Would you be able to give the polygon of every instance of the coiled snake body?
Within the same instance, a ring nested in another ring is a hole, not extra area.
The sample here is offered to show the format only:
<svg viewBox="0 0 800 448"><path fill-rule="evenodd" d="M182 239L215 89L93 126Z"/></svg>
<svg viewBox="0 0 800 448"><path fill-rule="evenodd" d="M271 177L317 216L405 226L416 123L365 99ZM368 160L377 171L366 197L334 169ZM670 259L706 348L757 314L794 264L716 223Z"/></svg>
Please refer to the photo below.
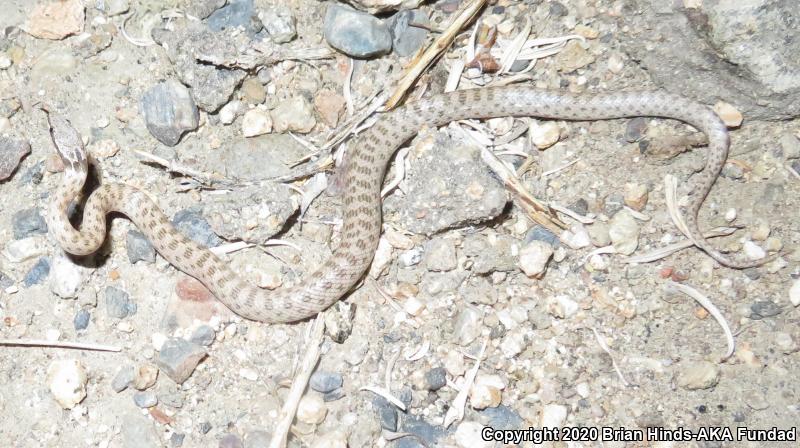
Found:
<svg viewBox="0 0 800 448"><path fill-rule="evenodd" d="M511 86L458 91L435 96L397 109L385 114L352 145L345 168L343 200L344 208L340 242L329 259L316 271L296 286L273 292L263 290L249 283L207 249L178 232L158 206L139 190L122 184L103 185L93 192L87 201L80 232L72 227L66 212L87 177L87 160L81 137L62 116L48 113L52 139L65 165L65 179L52 197L47 214L49 229L65 251L77 255L88 255L99 248L105 237L107 212L118 211L129 217L147 237L162 256L176 267L200 281L231 310L245 318L265 322L291 322L315 315L337 301L357 283L371 263L380 237L381 223L380 189L388 162L398 147L411 138L424 126L440 126L456 120L508 116L525 116L569 120L594 120L641 116L666 117L689 123L707 135L709 144L707 162L704 170L696 176L689 205L684 212L684 217L694 243L723 265L739 268L751 265L731 260L711 246L701 233L697 224L697 214L727 158L729 140L726 127L715 113L706 106L679 96L660 92L628 92L587 95L572 95L520 86Z"/></svg>

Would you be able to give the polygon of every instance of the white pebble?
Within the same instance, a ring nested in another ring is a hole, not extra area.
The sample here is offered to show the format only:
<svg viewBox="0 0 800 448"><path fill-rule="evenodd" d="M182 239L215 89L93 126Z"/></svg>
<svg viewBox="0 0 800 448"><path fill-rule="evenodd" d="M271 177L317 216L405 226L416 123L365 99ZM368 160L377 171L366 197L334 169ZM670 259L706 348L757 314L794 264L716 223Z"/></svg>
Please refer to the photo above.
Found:
<svg viewBox="0 0 800 448"><path fill-rule="evenodd" d="M528 278L540 278L545 272L547 264L553 253L553 248L548 244L539 240L528 243L520 252L519 257L519 266Z"/></svg>
<svg viewBox="0 0 800 448"><path fill-rule="evenodd" d="M259 108L249 110L245 113L242 123L242 132L245 137L253 137L271 132L272 128L272 120L268 112Z"/></svg>
<svg viewBox="0 0 800 448"><path fill-rule="evenodd" d="M638 246L638 239L640 230L638 224L632 215L628 212L624 210L615 214L610 221L609 226L609 236L617 253L625 255L630 255L635 251Z"/></svg>
<svg viewBox="0 0 800 448"><path fill-rule="evenodd" d="M497 407L502 400L502 393L498 388L485 384L474 384L470 391L470 404L473 409L485 409L489 407Z"/></svg>
<svg viewBox="0 0 800 448"><path fill-rule="evenodd" d="M559 238L566 245L575 250L587 247L591 245L591 238L587 230L582 225L576 225L567 230L563 231Z"/></svg>
<svg viewBox="0 0 800 448"><path fill-rule="evenodd" d="M743 245L743 250L746 257L751 260L758 260L762 259L766 257L766 251L759 246L753 242L748 240Z"/></svg>
<svg viewBox="0 0 800 448"><path fill-rule="evenodd" d="M615 74L620 73L624 67L624 62L622 58L619 54L615 53L609 57L607 64L608 70Z"/></svg>
<svg viewBox="0 0 800 448"><path fill-rule="evenodd" d="M560 131L557 124L551 121L548 121L541 124L532 123L529 129L530 140L540 149L545 149L553 145L559 141L560 135Z"/></svg>
<svg viewBox="0 0 800 448"><path fill-rule="evenodd" d="M11 122L8 118L4 117L0 117L0 132L5 132L11 129Z"/></svg>
<svg viewBox="0 0 800 448"><path fill-rule="evenodd" d="M563 319L568 318L576 314L579 309L579 304L566 295L559 295L554 298L553 304L550 309L552 314L555 316Z"/></svg>
<svg viewBox="0 0 800 448"><path fill-rule="evenodd" d="M347 448L347 433L342 430L336 430L332 432L324 435L315 440L311 448Z"/></svg>
<svg viewBox="0 0 800 448"><path fill-rule="evenodd" d="M231 101L223 106L220 110L219 115L220 122L224 125L228 125L232 123L237 117L241 112L243 105L240 101Z"/></svg>
<svg viewBox="0 0 800 448"><path fill-rule="evenodd" d="M737 210L734 208L729 208L726 212L724 216L725 220L730 223L734 221L737 217Z"/></svg>
<svg viewBox="0 0 800 448"><path fill-rule="evenodd" d="M53 361L48 368L47 380L50 391L61 407L65 409L72 409L86 397L86 385L88 378L85 370L78 360L72 359Z"/></svg>
<svg viewBox="0 0 800 448"><path fill-rule="evenodd" d="M259 374L255 370L247 368L242 368L238 371L241 377L251 381L257 381L259 377Z"/></svg>
<svg viewBox="0 0 800 448"><path fill-rule="evenodd" d="M727 127L732 128L739 127L744 119L742 115L732 104L721 101L712 106L714 111L722 120Z"/></svg>
<svg viewBox="0 0 800 448"><path fill-rule="evenodd" d="M454 434L456 444L461 448L490 448L495 446L495 442L490 440L484 440L481 435L484 425L477 422L468 421L460 423Z"/></svg>
<svg viewBox="0 0 800 448"><path fill-rule="evenodd" d="M582 382L576 385L576 393L583 398L588 398L590 394L590 389L589 384L585 382Z"/></svg>
<svg viewBox="0 0 800 448"><path fill-rule="evenodd" d="M381 237L371 265L369 273L370 277L375 278L380 276L391 261L392 259L393 247L389 240L385 237Z"/></svg>
<svg viewBox="0 0 800 448"><path fill-rule="evenodd" d="M540 427L544 428L545 427L551 428L562 427L566 419L568 410L566 406L554 404L549 404L544 406L541 415Z"/></svg>
<svg viewBox="0 0 800 448"><path fill-rule="evenodd" d="M61 336L61 331L57 329L48 329L45 334L45 338L49 341L54 342L59 340Z"/></svg>
<svg viewBox="0 0 800 448"><path fill-rule="evenodd" d="M82 269L66 257L60 256L55 258L52 264L50 279L50 290L59 297L66 299L72 299L77 298L78 291L84 280Z"/></svg>
<svg viewBox="0 0 800 448"><path fill-rule="evenodd" d="M159 332L155 332L151 337L151 343L153 348L157 351L161 351L161 349L168 338L165 334Z"/></svg>
<svg viewBox="0 0 800 448"><path fill-rule="evenodd" d="M789 297L790 301L795 307L800 306L800 279L797 279L789 290Z"/></svg>
<svg viewBox="0 0 800 448"><path fill-rule="evenodd" d="M505 336L500 344L500 348L504 356L509 359L513 358L524 350L525 346L525 343L523 335L517 332L511 332Z"/></svg>
<svg viewBox="0 0 800 448"><path fill-rule="evenodd" d="M296 415L298 420L304 423L311 424L319 424L325 419L327 412L327 408L322 398L317 395L312 393L302 397L298 405Z"/></svg>
<svg viewBox="0 0 800 448"><path fill-rule="evenodd" d="M407 299L403 305L405 312L412 316L419 316L425 309L426 305L416 297L412 296Z"/></svg>

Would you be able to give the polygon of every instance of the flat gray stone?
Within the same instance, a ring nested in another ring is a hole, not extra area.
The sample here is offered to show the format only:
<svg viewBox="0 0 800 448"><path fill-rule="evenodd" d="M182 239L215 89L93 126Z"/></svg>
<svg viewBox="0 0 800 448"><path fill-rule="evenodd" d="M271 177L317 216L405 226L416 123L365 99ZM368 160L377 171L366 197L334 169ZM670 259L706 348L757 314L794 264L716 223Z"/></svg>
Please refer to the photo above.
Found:
<svg viewBox="0 0 800 448"><path fill-rule="evenodd" d="M143 96L140 103L141 114L143 114L147 128L156 139L168 146L176 146L184 132L196 129L199 123L199 112L190 92L184 85L175 80L168 80L151 87Z"/></svg>
<svg viewBox="0 0 800 448"><path fill-rule="evenodd" d="M192 373L198 364L207 354L205 350L200 346L191 342L178 338L170 338L165 342L160 351L156 362L160 370L174 381L179 384L183 383Z"/></svg>
<svg viewBox="0 0 800 448"><path fill-rule="evenodd" d="M345 54L357 58L368 58L388 53L392 48L392 37L386 24L379 19L369 14L355 10L350 7L329 2L324 22L324 37L331 46Z"/></svg>

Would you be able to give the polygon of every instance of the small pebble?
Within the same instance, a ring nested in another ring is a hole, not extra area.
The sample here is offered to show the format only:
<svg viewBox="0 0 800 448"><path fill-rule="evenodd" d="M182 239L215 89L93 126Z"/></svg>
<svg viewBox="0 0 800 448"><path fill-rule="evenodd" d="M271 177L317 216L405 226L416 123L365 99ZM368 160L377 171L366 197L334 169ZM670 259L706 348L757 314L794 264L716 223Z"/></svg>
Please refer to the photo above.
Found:
<svg viewBox="0 0 800 448"><path fill-rule="evenodd" d="M137 310L137 305L130 300L129 294L125 291L113 286L107 286L105 290L105 301L107 310L106 311L109 317L122 319L134 315Z"/></svg>
<svg viewBox="0 0 800 448"><path fill-rule="evenodd" d="M79 361L74 359L67 359L54 361L49 365L47 373L47 382L50 391L60 406L65 409L72 409L86 397L86 386L88 379L86 371Z"/></svg>
<svg viewBox="0 0 800 448"><path fill-rule="evenodd" d="M164 344L158 356L157 364L162 372L168 376L174 381L179 384L183 383L192 373L198 364L206 355L205 350L200 346L191 342L178 338L170 338Z"/></svg>
<svg viewBox="0 0 800 448"><path fill-rule="evenodd" d="M50 270L50 261L46 258L40 258L37 262L26 274L23 279L23 284L28 287L42 283L49 274Z"/></svg>
<svg viewBox="0 0 800 448"><path fill-rule="evenodd" d="M540 427L546 427L553 428L562 427L567 418L568 410L566 406L555 404L548 404L543 407L541 414Z"/></svg>
<svg viewBox="0 0 800 448"><path fill-rule="evenodd" d="M76 314L73 320L73 326L76 331L80 331L84 330L88 327L90 320L90 314L86 309L80 308Z"/></svg>
<svg viewBox="0 0 800 448"><path fill-rule="evenodd" d="M466 346L475 340L480 334L482 319L481 313L473 307L463 307L455 319L453 336L459 345Z"/></svg>
<svg viewBox="0 0 800 448"><path fill-rule="evenodd" d="M269 112L260 108L255 108L247 111L244 115L242 122L242 132L245 137L254 137L260 135L266 134L272 131L273 123Z"/></svg>
<svg viewBox="0 0 800 448"><path fill-rule="evenodd" d="M789 299L794 307L800 306L800 279L796 279L793 284L789 290Z"/></svg>
<svg viewBox="0 0 800 448"><path fill-rule="evenodd" d="M141 408L149 408L155 406L158 402L156 394L148 391L144 392L140 391L133 394L133 400L136 405Z"/></svg>
<svg viewBox="0 0 800 448"><path fill-rule="evenodd" d="M259 12L258 16L271 40L279 44L291 42L297 35L295 18L291 9L286 5L269 5L263 10Z"/></svg>
<svg viewBox="0 0 800 448"><path fill-rule="evenodd" d="M536 123L532 123L529 128L529 133L531 140L537 148L542 149L549 148L559 141L560 137L560 130L557 124L552 121L547 121L540 124Z"/></svg>
<svg viewBox="0 0 800 448"><path fill-rule="evenodd" d="M244 444L239 436L234 434L225 434L219 441L218 448L244 448Z"/></svg>
<svg viewBox="0 0 800 448"><path fill-rule="evenodd" d="M47 225L38 208L31 208L19 211L13 214L11 220L13 235L14 240L18 240L32 236L36 234L46 234L48 229Z"/></svg>
<svg viewBox="0 0 800 448"><path fill-rule="evenodd" d="M259 377L259 376L258 372L252 369L248 368L242 368L239 370L239 374L241 377L251 381L257 381Z"/></svg>
<svg viewBox="0 0 800 448"><path fill-rule="evenodd" d="M729 208L725 213L724 217L726 221L730 223L734 221L737 217L737 210L734 208Z"/></svg>
<svg viewBox="0 0 800 448"><path fill-rule="evenodd" d="M135 389L142 391L152 387L156 382L158 374L158 369L154 365L147 363L140 365L136 370L132 384Z"/></svg>
<svg viewBox="0 0 800 448"><path fill-rule="evenodd" d="M324 36L329 45L343 53L353 57L363 59L388 53L392 47L392 37L386 24L379 19L369 14L355 10L348 6L331 3L327 8L324 20Z"/></svg>
<svg viewBox="0 0 800 448"><path fill-rule="evenodd" d="M405 312L411 316L417 317L421 315L426 307L425 303L419 299L415 295L407 299L403 304L403 308Z"/></svg>
<svg viewBox="0 0 800 448"><path fill-rule="evenodd" d="M742 114L732 105L725 102L721 101L716 103L713 107L714 112L717 113L728 128L735 128L740 126L743 120Z"/></svg>
<svg viewBox="0 0 800 448"><path fill-rule="evenodd" d="M620 211L613 216L609 224L609 236L614 247L617 252L624 255L630 255L635 251L638 246L638 241L640 229L638 224L631 214L625 211Z"/></svg>
<svg viewBox="0 0 800 448"><path fill-rule="evenodd" d="M135 376L135 368L131 365L125 365L120 368L117 372L111 383L111 386L114 391L118 393L122 392L130 386L134 380Z"/></svg>
<svg viewBox="0 0 800 448"><path fill-rule="evenodd" d="M348 434L343 430L336 430L318 437L313 444L313 448L348 448Z"/></svg>
<svg viewBox="0 0 800 448"><path fill-rule="evenodd" d="M319 424L324 420L327 414L327 408L322 398L315 394L307 394L301 398L300 402L299 402L296 414L298 421L309 424Z"/></svg>
<svg viewBox="0 0 800 448"><path fill-rule="evenodd" d="M215 341L216 337L216 333L214 329L208 325L201 325L191 334L190 341L196 344L203 346L209 346Z"/></svg>
<svg viewBox="0 0 800 448"><path fill-rule="evenodd" d="M751 260L759 260L765 258L767 254L765 250L752 241L749 240L744 242L742 249L746 257Z"/></svg>
<svg viewBox="0 0 800 448"><path fill-rule="evenodd" d="M629 183L625 184L624 199L625 204L637 211L641 211L647 203L648 199L648 190L646 185L635 183Z"/></svg>
<svg viewBox="0 0 800 448"><path fill-rule="evenodd" d="M283 133L288 132L308 133L313 129L316 124L316 120L314 116L312 104L303 96L295 96L280 102L271 112L275 132Z"/></svg>
<svg viewBox="0 0 800 448"><path fill-rule="evenodd" d="M719 382L720 374L720 370L717 365L706 361L700 361L698 362L687 362L683 363L679 366L679 370L677 374L677 382L679 386L685 389L690 390L708 389L715 386Z"/></svg>
<svg viewBox="0 0 800 448"><path fill-rule="evenodd" d="M758 301L750 306L752 313L750 317L751 319L758 320L765 318L774 317L782 312L782 308L774 302L768 300Z"/></svg>
<svg viewBox="0 0 800 448"><path fill-rule="evenodd" d="M756 241L765 241L769 237L771 230L768 222L764 219L757 219L754 227L751 232L751 238Z"/></svg>
<svg viewBox="0 0 800 448"><path fill-rule="evenodd" d="M549 260L553 254L553 249L551 245L542 241L532 241L521 249L519 255L519 266L528 278L541 278L544 274Z"/></svg>
<svg viewBox="0 0 800 448"><path fill-rule="evenodd" d="M309 386L311 389L321 393L328 393L343 386L343 378L341 374L333 372L317 371L311 375L309 382Z"/></svg>
<svg viewBox="0 0 800 448"><path fill-rule="evenodd" d="M154 86L144 93L140 103L140 107L148 130L157 140L168 146L176 146L184 132L196 129L199 124L199 111L188 88L176 80L170 79Z"/></svg>
<svg viewBox="0 0 800 448"><path fill-rule="evenodd" d="M440 389L446 385L446 371L444 367L437 367L429 370L425 373L425 385L428 390L435 391Z"/></svg>
<svg viewBox="0 0 800 448"><path fill-rule="evenodd" d="M64 299L73 299L78 297L78 291L84 282L83 269L64 256L59 256L54 259L51 267L50 286L50 290L56 295Z"/></svg>
<svg viewBox="0 0 800 448"><path fill-rule="evenodd" d="M781 146L784 158L788 160L796 159L800 159L800 137L790 132L786 132L780 138L779 142Z"/></svg>
<svg viewBox="0 0 800 448"><path fill-rule="evenodd" d="M141 261L148 263L154 263L156 258L156 253L155 249L147 238L140 232L136 230L130 230L126 236L126 250L129 260L132 264Z"/></svg>

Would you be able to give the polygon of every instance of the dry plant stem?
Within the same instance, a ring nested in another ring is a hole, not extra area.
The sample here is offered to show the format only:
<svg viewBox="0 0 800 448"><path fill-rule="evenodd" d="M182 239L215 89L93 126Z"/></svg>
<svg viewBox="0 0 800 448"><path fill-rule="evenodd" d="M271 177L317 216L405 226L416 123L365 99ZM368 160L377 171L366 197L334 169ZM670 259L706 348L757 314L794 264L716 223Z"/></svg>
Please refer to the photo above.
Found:
<svg viewBox="0 0 800 448"><path fill-rule="evenodd" d="M664 288L666 292L674 293L676 291L687 295L695 300L709 312L719 324L722 328L724 332L728 348L725 354L720 360L723 361L730 357L733 353L735 349L735 341L729 326L721 312L713 303L709 298L690 286L671 281L667 281Z"/></svg>
<svg viewBox="0 0 800 448"><path fill-rule="evenodd" d="M443 33L413 62L397 85L394 92L385 105L385 110L390 110L398 106L407 93L415 83L419 76L447 49L464 26L472 20L483 7L488 0L471 0L461 8L461 10L455 14L454 18Z"/></svg>
<svg viewBox="0 0 800 448"><path fill-rule="evenodd" d="M608 354L612 362L612 364L618 376L622 382L625 387L630 387L631 383L627 381L619 367L610 349L605 342L602 337L596 329L592 327L591 329L598 343L602 350Z"/></svg>
<svg viewBox="0 0 800 448"><path fill-rule="evenodd" d="M310 336L307 342L305 355L303 359L301 369L296 376L292 384L281 412L280 419L275 427L269 448L282 448L286 446L287 436L296 413L297 407L310 378L316 366L320 356L320 348L323 341L324 329L325 329L324 316L320 315L311 324L311 329Z"/></svg>
<svg viewBox="0 0 800 448"><path fill-rule="evenodd" d="M473 368L468 371L466 375L461 389L458 393L443 419L443 426L447 428L454 423L463 419L465 407L470 390L475 380L489 340L485 339L477 356Z"/></svg>
<svg viewBox="0 0 800 448"><path fill-rule="evenodd" d="M35 339L29 340L17 339L0 339L0 346L12 346L33 347L56 348L61 348L85 350L99 351L120 352L121 348L114 346L99 344L62 341L37 340Z"/></svg>
<svg viewBox="0 0 800 448"><path fill-rule="evenodd" d="M515 195L519 201L519 205L523 208L532 220L541 225L557 236L563 229L567 227L565 223L559 219L549 207L541 202L528 192L513 172L506 168L504 164L490 151L486 147L481 147L481 157L484 162L503 182L505 187Z"/></svg>

